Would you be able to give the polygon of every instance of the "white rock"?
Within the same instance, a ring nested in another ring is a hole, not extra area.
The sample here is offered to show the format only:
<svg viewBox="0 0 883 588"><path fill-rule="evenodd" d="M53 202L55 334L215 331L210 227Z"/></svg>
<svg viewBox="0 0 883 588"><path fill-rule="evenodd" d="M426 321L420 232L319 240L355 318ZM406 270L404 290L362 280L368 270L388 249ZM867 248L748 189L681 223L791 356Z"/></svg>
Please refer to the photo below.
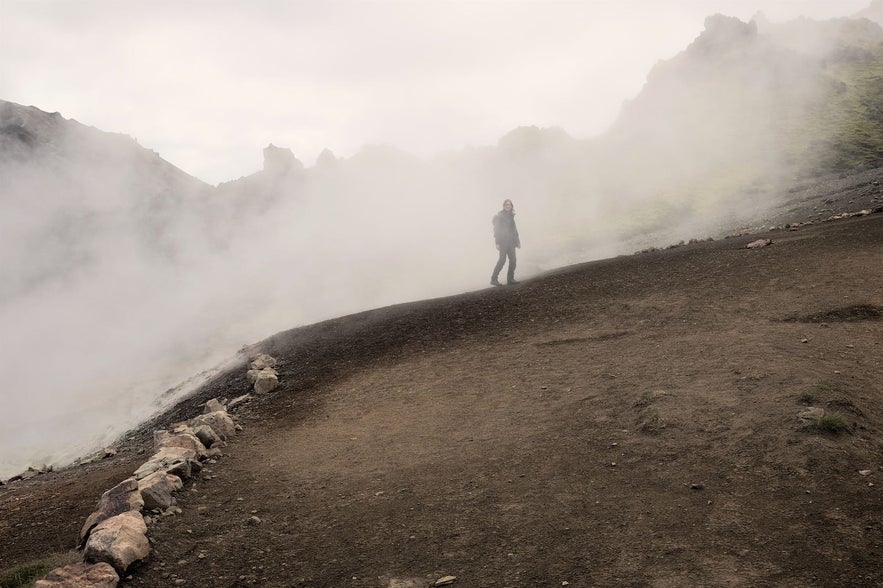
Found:
<svg viewBox="0 0 883 588"><path fill-rule="evenodd" d="M265 368L271 368L276 367L277 363L276 359L269 355L265 354L259 354L250 364L251 369L261 370Z"/></svg>
<svg viewBox="0 0 883 588"><path fill-rule="evenodd" d="M95 564L81 563L73 564L53 570L43 578L34 584L34 588L116 588L120 579L113 566L103 561Z"/></svg>
<svg viewBox="0 0 883 588"><path fill-rule="evenodd" d="M173 502L172 494L183 487L183 483L179 477L162 471L157 471L138 482L138 486L146 509L155 509L164 510L171 506Z"/></svg>
<svg viewBox="0 0 883 588"><path fill-rule="evenodd" d="M231 437L235 434L235 424L230 416L224 411L218 411L208 414L200 415L191 420L191 427L195 428L204 425L210 427L221 440L225 440Z"/></svg>
<svg viewBox="0 0 883 588"><path fill-rule="evenodd" d="M92 563L105 562L113 566L119 574L124 574L129 567L135 562L144 559L149 555L150 549L149 542L146 536L147 528L141 514L136 511L130 511L110 518L102 522L93 529L86 544L84 555L86 562Z"/></svg>
<svg viewBox="0 0 883 588"><path fill-rule="evenodd" d="M270 370L263 370L259 373L254 385L255 392L260 394L272 392L274 390L278 387L278 378L275 372Z"/></svg>
<svg viewBox="0 0 883 588"><path fill-rule="evenodd" d="M182 480L190 478L193 470L199 471L201 467L194 450L178 447L164 447L155 454L133 473L136 480L140 480L157 471L163 471L179 476Z"/></svg>
<svg viewBox="0 0 883 588"><path fill-rule="evenodd" d="M206 447L198 437L194 434L192 429L189 428L185 431L174 433L174 434L164 430L158 430L154 431L154 447L156 451L168 447L178 447L193 450L199 458L204 458L206 454Z"/></svg>
<svg viewBox="0 0 883 588"><path fill-rule="evenodd" d="M217 398L214 398L209 400L205 403L204 414L206 414L217 411L226 410L225 406L219 402Z"/></svg>
<svg viewBox="0 0 883 588"><path fill-rule="evenodd" d="M138 488L138 483L134 477L130 477L103 493L97 504L96 509L87 519L81 529L79 537L79 544L82 545L93 528L104 520L125 512L139 510L143 507L144 503Z"/></svg>

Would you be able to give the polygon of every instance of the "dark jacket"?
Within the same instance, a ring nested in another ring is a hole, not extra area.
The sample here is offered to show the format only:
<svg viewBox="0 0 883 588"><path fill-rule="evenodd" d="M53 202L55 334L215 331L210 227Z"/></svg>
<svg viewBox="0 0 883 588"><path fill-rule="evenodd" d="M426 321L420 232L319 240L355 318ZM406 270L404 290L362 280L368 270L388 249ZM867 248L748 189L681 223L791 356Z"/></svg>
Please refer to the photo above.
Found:
<svg viewBox="0 0 883 588"><path fill-rule="evenodd" d="M496 244L503 248L520 247L520 240L517 228L515 224L513 211L508 211L504 209L499 212L493 217L494 237Z"/></svg>

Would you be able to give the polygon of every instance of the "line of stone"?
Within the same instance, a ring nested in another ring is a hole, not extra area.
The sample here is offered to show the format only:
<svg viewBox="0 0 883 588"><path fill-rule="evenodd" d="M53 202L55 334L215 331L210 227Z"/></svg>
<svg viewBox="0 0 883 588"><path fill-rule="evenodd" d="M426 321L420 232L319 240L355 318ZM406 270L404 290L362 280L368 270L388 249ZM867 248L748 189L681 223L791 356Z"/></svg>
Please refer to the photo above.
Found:
<svg viewBox="0 0 883 588"><path fill-rule="evenodd" d="M158 516L180 513L173 495L183 488L184 482L202 469L202 462L214 463L222 454L221 448L240 428L227 411L251 399L249 393L225 403L215 398L206 402L203 414L172 426L170 430L156 430L153 435L155 454L139 467L133 475L104 493L101 497L94 512L86 520L79 534L78 549L83 549L83 561L54 569L34 584L34 588L116 588L132 564L147 559L151 550L146 528L152 521L151 514ZM247 377L256 393L269 393L278 386L278 375L275 369L276 359L262 353L250 363Z"/></svg>

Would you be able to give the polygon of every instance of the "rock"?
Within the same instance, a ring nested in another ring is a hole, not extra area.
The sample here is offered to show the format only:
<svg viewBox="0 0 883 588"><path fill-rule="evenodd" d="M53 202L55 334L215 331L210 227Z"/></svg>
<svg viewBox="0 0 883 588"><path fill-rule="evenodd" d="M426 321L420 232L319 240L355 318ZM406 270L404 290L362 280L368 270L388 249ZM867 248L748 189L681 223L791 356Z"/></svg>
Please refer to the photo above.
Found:
<svg viewBox="0 0 883 588"><path fill-rule="evenodd" d="M218 411L216 412L200 415L190 421L190 427L195 428L204 425L209 426L221 440L226 440L235 434L235 424L230 416L224 411Z"/></svg>
<svg viewBox="0 0 883 588"><path fill-rule="evenodd" d="M93 528L100 523L112 517L128 511L138 511L144 506L144 502L139 491L139 486L135 477L130 477L107 491L100 498L95 510L86 520L80 532L79 539L79 545L83 545Z"/></svg>
<svg viewBox="0 0 883 588"><path fill-rule="evenodd" d="M815 421L823 416L825 412L824 409L817 407L808 407L802 411L797 415L800 420L805 423Z"/></svg>
<svg viewBox="0 0 883 588"><path fill-rule="evenodd" d="M227 409L230 410L237 406L246 402L250 401L252 397L250 394L245 394L231 400L227 405Z"/></svg>
<svg viewBox="0 0 883 588"><path fill-rule="evenodd" d="M700 490L704 489L704 485L700 483L694 483L690 485L690 488L694 490Z"/></svg>
<svg viewBox="0 0 883 588"><path fill-rule="evenodd" d="M183 483L179 477L162 471L157 471L138 482L138 486L143 500L144 508L164 510L171 506L173 502L172 493L183 488Z"/></svg>
<svg viewBox="0 0 883 588"><path fill-rule="evenodd" d="M274 370L261 370L258 375L254 385L254 389L256 393L260 394L272 392L274 390L278 387L278 378Z"/></svg>
<svg viewBox="0 0 883 588"><path fill-rule="evenodd" d="M112 447L108 447L103 449L103 454L102 459L106 459L115 456L118 452L116 448Z"/></svg>
<svg viewBox="0 0 883 588"><path fill-rule="evenodd" d="M226 411L226 408L219 402L217 398L214 398L209 400L205 403L205 407L203 413L207 414L212 412L221 411L221 410Z"/></svg>
<svg viewBox="0 0 883 588"><path fill-rule="evenodd" d="M194 435L198 438L205 448L210 448L217 443L219 439L212 428L207 425L201 425L194 428L193 431Z"/></svg>
<svg viewBox="0 0 883 588"><path fill-rule="evenodd" d="M118 573L123 574L136 561L143 560L149 555L150 547L146 536L147 528L141 514L136 511L130 511L110 518L102 522L93 529L86 544L84 551L84 559L90 563L105 562L113 566Z"/></svg>
<svg viewBox="0 0 883 588"><path fill-rule="evenodd" d="M137 481L145 478L154 472L161 471L176 475L183 480L188 479L194 470L199 471L201 467L194 450L178 447L163 447L132 474Z"/></svg>
<svg viewBox="0 0 883 588"><path fill-rule="evenodd" d="M446 586L454 583L458 579L454 576L445 576L438 579L433 583L433 586Z"/></svg>
<svg viewBox="0 0 883 588"><path fill-rule="evenodd" d="M859 473L862 476L869 476L872 472L873 471L869 469L865 469L863 470L859 470L858 474Z"/></svg>
<svg viewBox="0 0 883 588"><path fill-rule="evenodd" d="M254 526L262 524L263 520L256 516L252 516L247 520L247 524Z"/></svg>
<svg viewBox="0 0 883 588"><path fill-rule="evenodd" d="M193 450L200 459L206 456L206 447L202 442L192 431L189 427L186 432L180 432L172 434L164 430L158 430L154 431L154 445L156 451L168 447L178 447Z"/></svg>
<svg viewBox="0 0 883 588"><path fill-rule="evenodd" d="M746 245L746 248L753 249L765 247L773 244L772 240L766 239L759 239Z"/></svg>
<svg viewBox="0 0 883 588"><path fill-rule="evenodd" d="M253 385L257 380L258 376L262 370L250 369L246 373L246 377L249 384Z"/></svg>
<svg viewBox="0 0 883 588"><path fill-rule="evenodd" d="M93 564L83 563L72 564L53 570L43 578L34 584L34 588L115 588L120 580L119 576L110 564L103 562Z"/></svg>
<svg viewBox="0 0 883 588"><path fill-rule="evenodd" d="M259 354L250 364L250 369L255 370L262 370L266 368L274 368L277 364L276 359L269 355L265 354Z"/></svg>

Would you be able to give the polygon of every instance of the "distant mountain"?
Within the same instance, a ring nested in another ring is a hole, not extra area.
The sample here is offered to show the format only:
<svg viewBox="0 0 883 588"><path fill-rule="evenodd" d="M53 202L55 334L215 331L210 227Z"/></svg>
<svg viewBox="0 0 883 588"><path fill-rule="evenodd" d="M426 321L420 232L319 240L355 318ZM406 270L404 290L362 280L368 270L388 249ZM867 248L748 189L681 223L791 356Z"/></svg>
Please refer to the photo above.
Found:
<svg viewBox="0 0 883 588"><path fill-rule="evenodd" d="M640 207L645 218L635 229L642 232L648 223L658 226L677 224L692 217L719 214L731 217L756 209L781 193L795 179L869 168L883 165L883 28L864 19L837 19L821 22L804 19L775 25L762 18L746 23L732 17L717 15L707 18L704 31L680 54L655 66L638 96L625 104L619 118L603 137L585 143L585 176L594 178L603 193L617 193L630 208Z"/></svg>
<svg viewBox="0 0 883 588"><path fill-rule="evenodd" d="M0 300L24 294L33 287L63 276L96 262L105 252L99 243L103 233L118 233L123 239L153 255L174 256L176 245L169 237L168 225L179 217L181 207L189 200L207 196L209 186L182 171L125 135L104 132L38 109L0 100L0 175L3 179L0 201L4 212L0 217L3 251L0 255L0 266L4 279L0 284Z"/></svg>

